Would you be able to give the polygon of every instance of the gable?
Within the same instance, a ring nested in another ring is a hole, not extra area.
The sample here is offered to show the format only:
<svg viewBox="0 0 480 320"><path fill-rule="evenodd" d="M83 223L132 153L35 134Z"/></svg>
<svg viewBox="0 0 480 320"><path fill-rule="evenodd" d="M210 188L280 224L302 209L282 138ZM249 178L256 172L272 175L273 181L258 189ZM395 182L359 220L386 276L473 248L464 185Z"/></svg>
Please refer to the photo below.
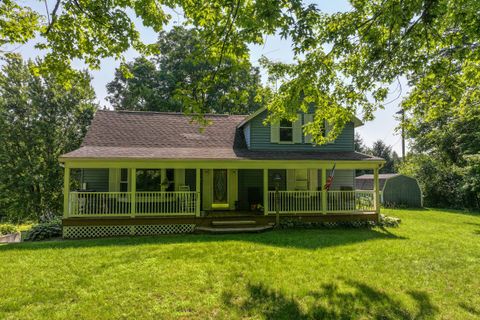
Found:
<svg viewBox="0 0 480 320"><path fill-rule="evenodd" d="M264 121L267 116L267 111L264 110L243 124L243 128L248 127L248 131L249 141L247 142L250 150L275 150L327 152L344 151L354 151L354 129L355 125L352 121L346 125L343 130L334 142L323 145L312 145L309 135L304 136L302 126L309 121L311 121L311 115L307 114L299 114L299 118L292 125L291 133L292 137L291 141L281 141L280 132L283 128L278 124L270 124L264 125Z"/></svg>
<svg viewBox="0 0 480 320"><path fill-rule="evenodd" d="M267 112L267 111L266 107L262 107L250 115L246 116L245 117L238 125L238 128L241 128L255 118L259 116L265 112ZM353 115L352 122L353 123L355 128L363 125L363 123L358 117L354 116Z"/></svg>

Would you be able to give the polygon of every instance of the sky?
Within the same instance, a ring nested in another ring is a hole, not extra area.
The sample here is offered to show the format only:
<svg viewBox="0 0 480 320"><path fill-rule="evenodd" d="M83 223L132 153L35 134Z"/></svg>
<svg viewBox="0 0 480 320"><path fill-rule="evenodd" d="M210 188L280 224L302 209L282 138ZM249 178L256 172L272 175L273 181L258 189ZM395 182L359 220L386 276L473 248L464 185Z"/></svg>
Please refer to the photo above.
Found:
<svg viewBox="0 0 480 320"><path fill-rule="evenodd" d="M367 146L371 146L373 142L379 139L383 140L386 144L391 146L400 156L401 152L401 138L399 133L395 129L399 123L395 118L395 114L399 109L399 104L403 96L407 93L408 87L405 81L401 80L401 85L393 84L386 100L386 105L384 110L378 110L375 114L375 120L367 122L356 130L361 136ZM252 64L258 66L258 59L263 56L275 61L284 62L292 62L293 54L291 49L289 40L282 39L277 36L271 36L266 39L265 45L249 45ZM100 70L89 71L93 77L92 84L95 90L98 102L102 106L110 107L110 104L105 99L107 95L106 84L113 80L115 69L119 66L120 62L112 58L102 59ZM347 0L319 0L315 1L307 0L307 2L316 4L321 11L328 13L340 12L349 10L350 6ZM154 43L157 39L157 34L150 28L144 27L139 19L138 20L132 12L131 16L140 32L142 40L147 43ZM19 53L26 59L42 55L42 53L34 48L33 43L28 43L15 50ZM44 3L37 0L26 0L22 3L29 5L36 10L43 14L45 13ZM170 12L172 16L171 22L167 30L173 26L178 25L182 23L182 17L173 12ZM126 60L130 61L139 55L132 49L125 53ZM82 69L86 66L79 61L74 61L73 66ZM261 72L263 80L266 81L267 76L265 72ZM53 6L52 0L49 1L50 7Z"/></svg>

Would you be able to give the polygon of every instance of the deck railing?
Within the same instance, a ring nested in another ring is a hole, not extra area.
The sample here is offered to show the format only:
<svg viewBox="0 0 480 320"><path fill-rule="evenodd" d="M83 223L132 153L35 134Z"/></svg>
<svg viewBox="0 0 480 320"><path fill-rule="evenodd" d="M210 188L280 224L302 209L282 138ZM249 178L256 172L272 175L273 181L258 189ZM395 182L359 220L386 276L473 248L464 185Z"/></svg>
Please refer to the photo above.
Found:
<svg viewBox="0 0 480 320"><path fill-rule="evenodd" d="M136 192L136 203L137 207L136 214L139 215L195 215L197 192Z"/></svg>
<svg viewBox="0 0 480 320"><path fill-rule="evenodd" d="M276 212L276 207L278 203L279 209L279 213L317 213L322 212L322 203L321 199L322 195L322 192L316 191L278 191L278 200L276 199L276 195L275 191L269 191L269 212L272 213Z"/></svg>
<svg viewBox="0 0 480 320"><path fill-rule="evenodd" d="M322 201L322 191L279 191L277 200L275 191L269 191L269 208L268 213L272 214L276 212L277 204L279 213L284 214L311 213L350 213L362 211L375 211L374 191L366 190L357 190L355 191L327 191L326 211L323 210Z"/></svg>
<svg viewBox="0 0 480 320"><path fill-rule="evenodd" d="M131 193L127 192L71 192L69 202L69 216L86 216L109 215L127 215L130 213L131 205Z"/></svg>
<svg viewBox="0 0 480 320"><path fill-rule="evenodd" d="M185 215L195 215L199 198L199 193L192 191L166 192L76 192L70 192L68 213L68 217L89 216L162 216ZM322 191L278 191L278 205L279 213L286 214L317 213L345 213L375 210L374 191L366 190L358 190L354 191L327 191L326 210L323 209ZM272 214L276 212L277 201L275 191L268 191L268 213Z"/></svg>
<svg viewBox="0 0 480 320"><path fill-rule="evenodd" d="M361 211L375 211L375 192L371 190L355 190L355 196L356 210Z"/></svg>
<svg viewBox="0 0 480 320"><path fill-rule="evenodd" d="M195 215L196 203L198 196L195 191L175 192L139 192L135 193L127 192L76 192L70 192L69 199L69 205L68 216L72 217L79 216L114 216L137 215ZM135 206L131 207L134 200Z"/></svg>

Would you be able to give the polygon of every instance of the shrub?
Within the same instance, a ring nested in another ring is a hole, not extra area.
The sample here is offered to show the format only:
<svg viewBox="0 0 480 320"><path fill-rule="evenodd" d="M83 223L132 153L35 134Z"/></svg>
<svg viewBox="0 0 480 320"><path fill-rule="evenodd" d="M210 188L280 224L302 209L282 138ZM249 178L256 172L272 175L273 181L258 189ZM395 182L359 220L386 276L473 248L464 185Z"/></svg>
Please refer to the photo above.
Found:
<svg viewBox="0 0 480 320"><path fill-rule="evenodd" d="M401 220L400 218L392 217L381 214L380 213L379 221L377 224L377 226L384 227L398 227L401 222Z"/></svg>
<svg viewBox="0 0 480 320"><path fill-rule="evenodd" d="M380 214L378 222L370 221L355 221L333 222L305 222L300 220L294 219L281 219L280 224L281 229L312 229L325 228L329 229L336 228L369 228L377 226L382 227L398 227L401 221L399 218L387 216Z"/></svg>
<svg viewBox="0 0 480 320"><path fill-rule="evenodd" d="M24 241L37 241L44 240L52 238L61 237L62 235L62 229L61 220L57 218L54 219L47 222L40 223L32 227L32 228L28 233Z"/></svg>
<svg viewBox="0 0 480 320"><path fill-rule="evenodd" d="M0 235L4 235L8 234L15 233L18 231L16 226L12 224L6 223L4 224L0 224Z"/></svg>

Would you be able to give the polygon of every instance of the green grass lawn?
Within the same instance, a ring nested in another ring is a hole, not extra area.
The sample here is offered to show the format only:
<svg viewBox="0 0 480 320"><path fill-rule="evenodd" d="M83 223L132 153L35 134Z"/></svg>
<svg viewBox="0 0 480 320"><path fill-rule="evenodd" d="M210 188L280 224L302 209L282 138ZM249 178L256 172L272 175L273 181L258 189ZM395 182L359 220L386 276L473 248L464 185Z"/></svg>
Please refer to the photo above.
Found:
<svg viewBox="0 0 480 320"><path fill-rule="evenodd" d="M185 235L11 244L0 246L0 319L132 319L136 318L225 319L351 319L480 319L480 215L438 210L385 210L387 214L403 218L400 228L380 229L285 230L258 234L214 235Z"/></svg>

